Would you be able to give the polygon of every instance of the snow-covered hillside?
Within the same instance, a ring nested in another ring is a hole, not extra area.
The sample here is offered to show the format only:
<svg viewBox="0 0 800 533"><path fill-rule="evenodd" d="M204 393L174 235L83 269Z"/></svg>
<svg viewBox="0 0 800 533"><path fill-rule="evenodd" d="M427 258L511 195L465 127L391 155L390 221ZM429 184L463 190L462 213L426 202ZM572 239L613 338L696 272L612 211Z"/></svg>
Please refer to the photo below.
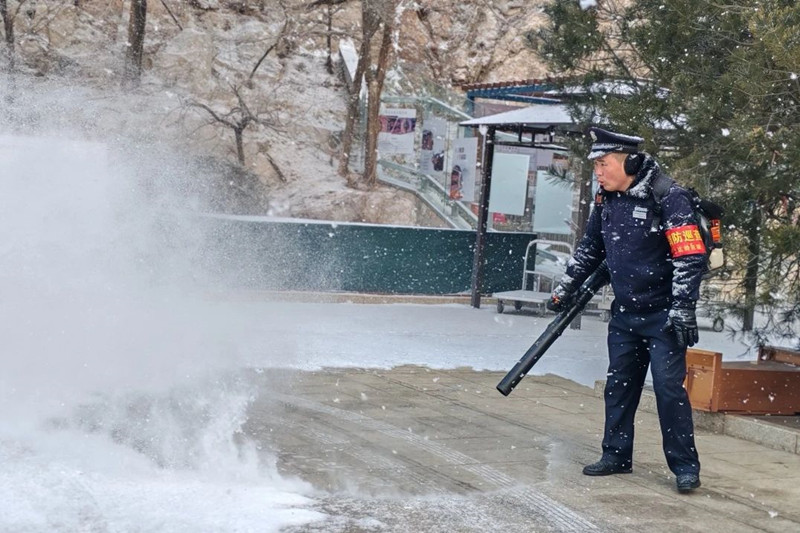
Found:
<svg viewBox="0 0 800 533"><path fill-rule="evenodd" d="M26 134L56 133L118 143L156 166L163 165L171 152L179 162L192 161L191 172L199 172L197 161L222 160L237 162L233 130L211 116L235 118L242 103L262 121L243 131L246 173L204 180L203 187L223 187L225 199L211 202L211 206L274 215L351 221L414 224L424 221L424 207L408 194L379 186L375 191L353 190L336 174L337 146L346 112L346 90L337 64L332 75L326 69L327 6L307 0L222 1L208 0L148 2L143 79L137 90L122 91L120 81L127 34L129 0L33 1L9 1L15 24L17 75L0 77L0 92L7 104L0 118L0 129ZM520 0L497 0L472 7L454 0L402 1L398 9L397 57L386 90L410 94L432 87L453 90L459 83L538 76L543 73L531 51L525 47L523 34L538 22L539 10ZM339 38L360 39L360 2L352 0L336 7L332 21L334 59ZM219 174L219 163L208 168L206 174Z"/></svg>

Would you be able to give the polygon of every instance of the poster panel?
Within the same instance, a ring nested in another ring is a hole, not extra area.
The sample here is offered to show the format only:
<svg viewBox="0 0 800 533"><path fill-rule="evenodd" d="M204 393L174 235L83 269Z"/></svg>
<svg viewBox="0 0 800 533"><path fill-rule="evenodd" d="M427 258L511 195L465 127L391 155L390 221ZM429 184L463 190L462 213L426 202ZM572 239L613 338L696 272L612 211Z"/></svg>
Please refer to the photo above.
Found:
<svg viewBox="0 0 800 533"><path fill-rule="evenodd" d="M444 170L445 159L444 155L445 149L445 139L447 131L447 123L444 119L438 118L428 115L425 118L422 128L420 158L420 171L427 174L441 174Z"/></svg>
<svg viewBox="0 0 800 533"><path fill-rule="evenodd" d="M571 183L560 180L551 175L547 170L539 170L537 174L535 197L536 201L533 220L533 231L567 235L572 232L569 224L572 219L572 209L573 191Z"/></svg>
<svg viewBox="0 0 800 533"><path fill-rule="evenodd" d="M489 208L489 212L520 216L524 215L528 183L528 176L530 161L530 155L495 153L492 168L492 181Z"/></svg>
<svg viewBox="0 0 800 533"><path fill-rule="evenodd" d="M450 199L471 202L475 201L475 195L477 175L477 160L478 138L473 136L466 138L458 138L453 141L452 156L452 165L445 185Z"/></svg>
<svg viewBox="0 0 800 533"><path fill-rule="evenodd" d="M387 108L381 107L379 118L380 122L380 130L378 136L378 150L382 155L393 154L414 154L414 135L416 127L416 109L412 108Z"/></svg>

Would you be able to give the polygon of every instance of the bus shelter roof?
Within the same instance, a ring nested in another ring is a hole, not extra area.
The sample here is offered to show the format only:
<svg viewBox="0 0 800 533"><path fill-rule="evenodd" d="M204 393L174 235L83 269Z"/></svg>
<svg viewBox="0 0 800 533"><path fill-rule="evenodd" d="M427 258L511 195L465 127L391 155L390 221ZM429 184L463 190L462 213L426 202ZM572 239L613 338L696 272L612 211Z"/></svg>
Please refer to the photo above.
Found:
<svg viewBox="0 0 800 533"><path fill-rule="evenodd" d="M483 117L475 118L461 122L460 126L472 127L491 126L500 131L517 131L521 130L530 131L547 131L556 126L575 126L575 122L568 111L567 106L559 104L538 104Z"/></svg>

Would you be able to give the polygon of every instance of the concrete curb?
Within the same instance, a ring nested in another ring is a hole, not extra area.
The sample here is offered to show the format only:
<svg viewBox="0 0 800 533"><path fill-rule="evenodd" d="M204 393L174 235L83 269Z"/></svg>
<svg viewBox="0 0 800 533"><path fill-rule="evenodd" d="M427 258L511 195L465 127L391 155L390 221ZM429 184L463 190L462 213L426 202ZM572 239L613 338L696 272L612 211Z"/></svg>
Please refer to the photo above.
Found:
<svg viewBox="0 0 800 533"><path fill-rule="evenodd" d="M324 292L286 291L248 291L231 291L209 294L215 298L222 299L253 301L279 301L309 303L343 303L366 304L404 304L461 304L470 305L472 296L459 294L447 295L382 294L340 292L342 293ZM496 298L483 296L480 300L482 304L494 306L496 302Z"/></svg>
<svg viewBox="0 0 800 533"><path fill-rule="evenodd" d="M766 422L746 415L738 415L719 412L710 412L693 409L693 419L696 427L715 433L729 436L762 445L768 448L800 455L800 431L792 428L781 427L773 423ZM643 392L639 407L643 411L650 413L657 414L657 410L654 392L646 388ZM597 380L594 389L595 395L602 398L605 385L605 380Z"/></svg>

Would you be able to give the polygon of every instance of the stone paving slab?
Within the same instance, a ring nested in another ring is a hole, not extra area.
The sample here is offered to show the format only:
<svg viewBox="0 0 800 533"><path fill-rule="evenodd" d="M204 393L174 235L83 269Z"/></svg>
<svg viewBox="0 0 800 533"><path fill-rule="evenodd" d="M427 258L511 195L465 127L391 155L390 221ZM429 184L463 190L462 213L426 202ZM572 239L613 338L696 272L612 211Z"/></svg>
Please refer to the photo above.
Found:
<svg viewBox="0 0 800 533"><path fill-rule="evenodd" d="M252 404L244 431L284 475L301 478L315 487L319 510L332 517L326 521L286 531L363 532L371 531L424 532L543 532L556 531L647 532L676 531L775 532L800 531L800 459L798 455L700 428L696 434L701 455L703 486L691 495L678 494L661 452L656 415L643 410L639 412L633 474L595 478L581 475L581 467L598 458L604 406L593 390L554 376L527 377L520 388L505 398L493 389L503 376L501 372L476 372L468 369L440 370L406 366L390 370L331 369L314 372L266 371L253 375L261 392Z"/></svg>

